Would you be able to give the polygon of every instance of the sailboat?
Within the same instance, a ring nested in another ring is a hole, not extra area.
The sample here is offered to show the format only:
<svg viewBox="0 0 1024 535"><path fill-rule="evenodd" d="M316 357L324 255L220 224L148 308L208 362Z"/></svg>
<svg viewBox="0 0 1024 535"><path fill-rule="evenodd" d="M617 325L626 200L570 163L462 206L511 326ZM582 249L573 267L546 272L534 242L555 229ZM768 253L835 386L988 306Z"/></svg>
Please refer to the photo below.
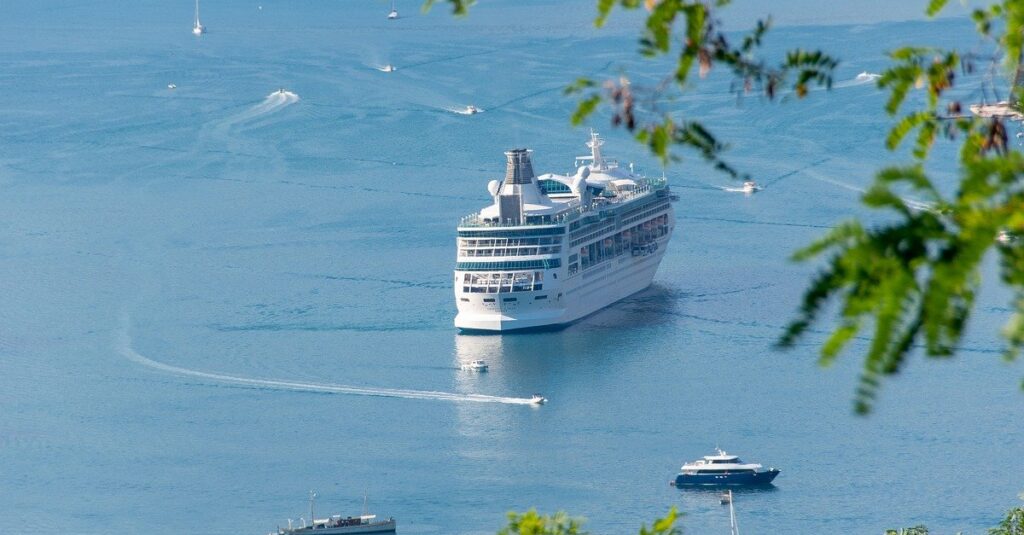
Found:
<svg viewBox="0 0 1024 535"><path fill-rule="evenodd" d="M973 104L969 106L970 111L976 116L984 118L1004 118L1015 121L1024 121L1024 84L1024 48L1022 48L1018 56L1017 65L1008 99L1004 101L999 101L994 104L983 103Z"/></svg>
<svg viewBox="0 0 1024 535"><path fill-rule="evenodd" d="M199 36L206 32L206 28L201 24L199 16L199 0L196 0L195 5L195 13L194 26L192 32L194 35Z"/></svg>
<svg viewBox="0 0 1024 535"><path fill-rule="evenodd" d="M387 16L387 19L392 20L399 18L399 14L395 6L395 4L394 0L392 0L392 6L391 10Z"/></svg>

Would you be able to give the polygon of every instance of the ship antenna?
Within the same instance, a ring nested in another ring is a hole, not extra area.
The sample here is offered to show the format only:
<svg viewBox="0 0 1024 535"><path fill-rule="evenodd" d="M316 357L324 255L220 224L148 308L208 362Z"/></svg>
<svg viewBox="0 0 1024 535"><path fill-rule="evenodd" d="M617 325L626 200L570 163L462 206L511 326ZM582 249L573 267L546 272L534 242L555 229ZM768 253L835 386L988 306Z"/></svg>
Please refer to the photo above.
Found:
<svg viewBox="0 0 1024 535"><path fill-rule="evenodd" d="M368 513L367 502L367 492L364 488L364 499L363 510L363 514L365 517Z"/></svg>
<svg viewBox="0 0 1024 535"><path fill-rule="evenodd" d="M315 500L318 495L314 490L309 490L310 504L310 519L311 525L315 524L314 508L314 504Z"/></svg>
<svg viewBox="0 0 1024 535"><path fill-rule="evenodd" d="M603 140L601 140L598 133L591 129L591 140L586 144L591 150L591 159L594 169L600 170L604 169L604 163L600 151L600 146L603 145Z"/></svg>

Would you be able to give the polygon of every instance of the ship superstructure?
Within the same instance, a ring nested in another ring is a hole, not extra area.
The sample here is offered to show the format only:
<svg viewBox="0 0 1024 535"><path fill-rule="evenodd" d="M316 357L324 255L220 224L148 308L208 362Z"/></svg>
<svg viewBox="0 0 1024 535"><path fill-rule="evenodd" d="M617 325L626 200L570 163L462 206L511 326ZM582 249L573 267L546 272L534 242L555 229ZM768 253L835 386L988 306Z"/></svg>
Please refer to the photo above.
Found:
<svg viewBox="0 0 1024 535"><path fill-rule="evenodd" d="M506 331L568 324L649 286L666 250L675 222L670 191L665 178L645 178L601 155L602 139L594 132L587 144L591 154L576 158L575 173L534 175L530 149L517 149L506 152L507 163L505 179L487 184L494 203L462 219L458 227L458 249L454 285L457 308L455 327L466 330Z"/></svg>

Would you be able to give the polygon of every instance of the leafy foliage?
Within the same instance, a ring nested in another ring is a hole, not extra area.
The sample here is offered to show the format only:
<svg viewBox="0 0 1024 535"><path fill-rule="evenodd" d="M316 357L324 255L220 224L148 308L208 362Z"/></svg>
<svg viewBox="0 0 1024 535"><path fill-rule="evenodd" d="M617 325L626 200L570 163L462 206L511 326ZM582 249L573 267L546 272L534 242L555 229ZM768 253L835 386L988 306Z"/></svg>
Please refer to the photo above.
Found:
<svg viewBox="0 0 1024 535"><path fill-rule="evenodd" d="M644 8L649 12L640 42L640 54L650 57L676 53L676 67L656 88L635 87L626 76L599 84L591 79L580 79L566 89L566 94L582 94L581 100L571 118L574 125L582 124L605 102L612 107L612 125L624 127L665 163L679 159L671 150L677 146L691 150L723 172L738 178L740 173L724 161L721 153L727 148L700 121L675 117L668 112L658 112L654 97L649 99L651 110L646 111L636 104L644 96L656 97L673 88L680 91L690 88L695 74L702 79L717 65L729 69L735 79L734 88L739 94L758 93L771 100L777 98L786 87L799 98L806 96L812 87L830 87L837 60L819 51L792 50L778 64L772 65L755 55L770 27L770 20L762 20L735 45L727 36L715 16L715 10L727 4L728 0L719 0L713 3L695 0L598 0L598 16L595 22L599 27L605 23L616 6L629 10Z"/></svg>
<svg viewBox="0 0 1024 535"><path fill-rule="evenodd" d="M828 301L840 301L838 325L821 348L821 364L829 365L860 331L872 330L854 403L858 414L871 411L882 376L899 372L911 350L921 347L931 357L953 356L969 320L980 281L981 261L993 249L1000 256L1002 281L1015 290L1015 312L1006 327L1006 358L1015 358L1024 344L1024 242L1011 236L1024 234L1024 155L1009 146L1004 117L974 118L961 114L961 104L953 99L942 105L960 70L970 72L974 66L957 52L906 46L889 53L894 63L877 82L891 93L885 111L896 117L913 89L926 92L922 109L911 110L896 120L885 143L893 151L915 132L912 151L916 163L882 169L862 200L869 207L890 212L892 222L867 228L857 221L846 222L794 255L797 262L823 258L825 264L805 293L799 312L779 341L783 347L792 346L818 318ZM959 156L961 176L958 190L949 198L940 193L923 168L937 137L960 140ZM1024 14L1021 2L1010 0L974 14L980 30L1008 51L1019 40ZM1003 35L992 35L991 14L1022 11L1018 25L1008 24ZM930 13L943 4L934 0L929 6ZM925 202L914 201L900 194L921 197Z"/></svg>
<svg viewBox="0 0 1024 535"><path fill-rule="evenodd" d="M1006 516L997 527L989 529L989 535L1024 535L1024 507L1017 507L1008 511Z"/></svg>
<svg viewBox="0 0 1024 535"><path fill-rule="evenodd" d="M539 515L536 510L532 509L524 513L508 512L509 523L499 531L497 535L587 535L582 529L583 520L578 518L572 518L562 511L552 515ZM680 515L673 506L664 518L656 519L649 530L645 525L641 527L639 535L680 535L680 531L673 526Z"/></svg>

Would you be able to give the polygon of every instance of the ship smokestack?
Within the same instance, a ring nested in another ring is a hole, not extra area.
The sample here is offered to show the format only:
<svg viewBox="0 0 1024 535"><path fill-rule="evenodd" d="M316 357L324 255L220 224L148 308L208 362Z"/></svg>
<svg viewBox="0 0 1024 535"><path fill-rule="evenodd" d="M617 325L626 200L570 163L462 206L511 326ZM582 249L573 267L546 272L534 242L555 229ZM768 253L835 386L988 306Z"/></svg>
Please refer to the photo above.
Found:
<svg viewBox="0 0 1024 535"><path fill-rule="evenodd" d="M530 157L531 150L526 149L515 149L505 152L507 159L507 166L505 180L505 184L530 184L533 180L534 174Z"/></svg>

